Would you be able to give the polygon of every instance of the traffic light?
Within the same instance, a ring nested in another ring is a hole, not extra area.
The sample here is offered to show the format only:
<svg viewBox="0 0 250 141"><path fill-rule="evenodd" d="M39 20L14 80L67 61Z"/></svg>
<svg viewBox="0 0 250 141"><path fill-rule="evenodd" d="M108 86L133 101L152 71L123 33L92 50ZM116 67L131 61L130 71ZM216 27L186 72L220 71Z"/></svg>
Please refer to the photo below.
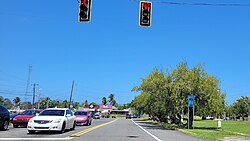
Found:
<svg viewBox="0 0 250 141"><path fill-rule="evenodd" d="M139 17L139 25L142 26L150 27L151 26L152 12L152 2L142 1L140 1L140 10L139 14L140 12Z"/></svg>
<svg viewBox="0 0 250 141"><path fill-rule="evenodd" d="M91 12L92 0L80 0L79 12L78 19L79 22L90 22L91 18Z"/></svg>

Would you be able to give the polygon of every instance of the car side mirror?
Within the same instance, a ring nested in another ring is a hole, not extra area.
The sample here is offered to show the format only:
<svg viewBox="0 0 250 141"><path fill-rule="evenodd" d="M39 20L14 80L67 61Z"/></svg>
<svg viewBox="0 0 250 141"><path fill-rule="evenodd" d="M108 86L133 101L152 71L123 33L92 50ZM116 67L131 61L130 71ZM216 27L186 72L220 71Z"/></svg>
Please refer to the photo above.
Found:
<svg viewBox="0 0 250 141"><path fill-rule="evenodd" d="M40 115L38 114L40 113L36 113L36 116Z"/></svg>
<svg viewBox="0 0 250 141"><path fill-rule="evenodd" d="M66 117L70 117L71 115L72 114L67 114Z"/></svg>

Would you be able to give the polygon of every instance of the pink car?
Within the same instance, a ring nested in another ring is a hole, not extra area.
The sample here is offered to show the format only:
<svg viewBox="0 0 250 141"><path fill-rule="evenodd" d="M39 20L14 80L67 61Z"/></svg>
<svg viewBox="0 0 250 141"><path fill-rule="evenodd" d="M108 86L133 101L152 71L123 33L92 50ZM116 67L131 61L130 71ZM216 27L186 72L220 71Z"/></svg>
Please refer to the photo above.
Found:
<svg viewBox="0 0 250 141"><path fill-rule="evenodd" d="M82 110L78 110L80 111L76 111L74 114L76 117L76 125L91 125L92 119L90 112Z"/></svg>

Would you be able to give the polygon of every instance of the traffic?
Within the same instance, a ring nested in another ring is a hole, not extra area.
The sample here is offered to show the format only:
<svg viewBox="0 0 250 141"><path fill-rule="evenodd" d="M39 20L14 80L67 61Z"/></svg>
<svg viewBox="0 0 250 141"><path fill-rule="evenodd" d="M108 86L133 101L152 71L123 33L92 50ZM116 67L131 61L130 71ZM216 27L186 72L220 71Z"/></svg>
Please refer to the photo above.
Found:
<svg viewBox="0 0 250 141"><path fill-rule="evenodd" d="M43 110L39 109L29 109L22 111L24 112L10 114L8 110L4 105L0 105L0 128L2 131L9 132L7 131L12 130L15 128L19 128L21 129L26 128L27 132L27 134L33 134L41 132L50 132L62 134L66 131L70 131L75 130L76 126L90 126L92 123L93 119L100 119L100 114L98 113L92 112L85 110L78 110L74 112L67 108L48 108ZM11 126L14 128L9 128L9 126Z"/></svg>

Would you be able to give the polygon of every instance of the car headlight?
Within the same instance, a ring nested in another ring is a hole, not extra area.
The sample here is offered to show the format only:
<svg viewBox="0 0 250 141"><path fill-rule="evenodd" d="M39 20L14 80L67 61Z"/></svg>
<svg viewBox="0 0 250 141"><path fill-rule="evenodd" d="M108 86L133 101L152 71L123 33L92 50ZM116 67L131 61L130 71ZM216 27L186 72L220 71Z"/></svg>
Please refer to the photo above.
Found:
<svg viewBox="0 0 250 141"><path fill-rule="evenodd" d="M32 123L33 121L32 117L29 121L29 123Z"/></svg>
<svg viewBox="0 0 250 141"><path fill-rule="evenodd" d="M52 122L56 123L60 123L62 119L57 119Z"/></svg>

